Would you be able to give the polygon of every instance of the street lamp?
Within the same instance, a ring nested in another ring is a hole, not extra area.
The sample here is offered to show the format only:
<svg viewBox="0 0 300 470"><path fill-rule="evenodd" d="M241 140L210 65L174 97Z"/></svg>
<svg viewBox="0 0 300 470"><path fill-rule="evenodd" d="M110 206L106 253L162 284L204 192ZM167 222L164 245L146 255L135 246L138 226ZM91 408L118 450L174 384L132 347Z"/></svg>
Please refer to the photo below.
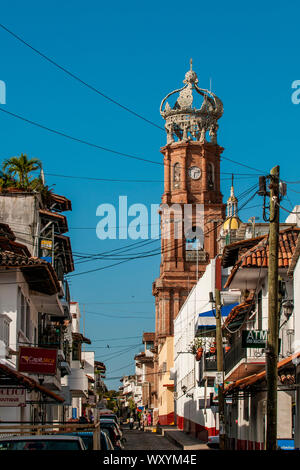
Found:
<svg viewBox="0 0 300 470"><path fill-rule="evenodd" d="M286 301L285 299L282 303L283 314L284 314L287 320L291 317L292 314L294 309L294 305L292 301L288 299Z"/></svg>

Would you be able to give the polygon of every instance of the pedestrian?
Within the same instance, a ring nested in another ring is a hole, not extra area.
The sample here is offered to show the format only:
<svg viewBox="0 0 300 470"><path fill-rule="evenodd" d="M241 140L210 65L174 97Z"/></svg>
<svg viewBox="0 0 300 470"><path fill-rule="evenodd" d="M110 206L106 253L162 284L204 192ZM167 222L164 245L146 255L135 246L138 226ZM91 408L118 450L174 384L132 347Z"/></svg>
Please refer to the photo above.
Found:
<svg viewBox="0 0 300 470"><path fill-rule="evenodd" d="M147 420L149 428L152 424L152 419L151 412L148 412Z"/></svg>
<svg viewBox="0 0 300 470"><path fill-rule="evenodd" d="M87 417L83 415L81 416L80 416L79 420L79 424L87 424L88 422L87 418L85 418Z"/></svg>
<svg viewBox="0 0 300 470"><path fill-rule="evenodd" d="M134 419L132 415L129 420L129 426L131 430L133 429L134 421Z"/></svg>
<svg viewBox="0 0 300 470"><path fill-rule="evenodd" d="M141 425L141 412L139 411L137 415L138 425L138 429L140 429Z"/></svg>

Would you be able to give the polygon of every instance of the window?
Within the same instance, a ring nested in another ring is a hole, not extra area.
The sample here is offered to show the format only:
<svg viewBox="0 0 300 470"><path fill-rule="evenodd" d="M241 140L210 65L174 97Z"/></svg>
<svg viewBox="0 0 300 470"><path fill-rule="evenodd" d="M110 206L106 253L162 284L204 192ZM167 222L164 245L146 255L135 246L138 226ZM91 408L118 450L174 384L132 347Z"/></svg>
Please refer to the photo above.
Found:
<svg viewBox="0 0 300 470"><path fill-rule="evenodd" d="M20 329L29 340L30 338L30 325L31 327L30 320L30 307L27 301L20 288L18 288L18 309L20 317Z"/></svg>
<svg viewBox="0 0 300 470"><path fill-rule="evenodd" d="M208 164L207 171L207 183L208 189L214 189L214 166L213 164L209 162Z"/></svg>
<svg viewBox="0 0 300 470"><path fill-rule="evenodd" d="M80 355L81 357L80 350L80 343L78 342L73 342L72 349L72 358L75 362L75 360L80 361Z"/></svg>
<svg viewBox="0 0 300 470"><path fill-rule="evenodd" d="M174 189L176 189L180 187L180 165L178 162L174 164L173 171L173 185Z"/></svg>
<svg viewBox="0 0 300 470"><path fill-rule="evenodd" d="M187 232L186 237L186 250L202 250L204 245L204 234L202 228L195 226L194 226Z"/></svg>

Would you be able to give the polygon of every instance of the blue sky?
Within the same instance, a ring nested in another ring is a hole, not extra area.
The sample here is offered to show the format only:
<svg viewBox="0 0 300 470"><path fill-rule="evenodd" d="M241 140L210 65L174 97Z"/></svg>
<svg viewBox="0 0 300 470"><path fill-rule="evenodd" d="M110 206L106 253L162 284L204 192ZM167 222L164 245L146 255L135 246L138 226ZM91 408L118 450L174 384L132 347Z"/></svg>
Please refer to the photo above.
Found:
<svg viewBox="0 0 300 470"><path fill-rule="evenodd" d="M159 113L160 102L169 91L180 87L192 56L200 87L208 88L211 78L213 91L224 101L224 115L220 121L219 142L225 149L224 156L267 172L275 163L280 165L282 178L292 181L299 179L300 105L291 104L292 82L300 78L299 61L299 4L295 2L253 2L246 4L235 1L198 2L191 4L174 1L144 3L135 1L109 3L92 1L11 2L1 5L1 22L34 46L109 96L161 126L163 122ZM164 132L136 118L70 78L0 29L1 60L0 77L7 84L7 102L2 108L66 133L126 153L161 162L160 148L167 141ZM107 363L107 378L133 372L133 355L141 349L139 335L154 328L154 303L151 293L152 283L159 273L159 256L123 264L118 267L72 278L72 299L86 306L86 335L92 339L97 358ZM0 113L1 159L22 153L42 159L45 173L88 176L101 178L162 179L163 173L161 166L120 157L67 140ZM75 252L96 253L118 248L129 243L125 241L100 241L96 236L96 208L101 202L116 204L119 195L127 195L129 203L160 203L163 183L105 183L46 176L47 183L72 200L73 212L68 215L72 245ZM297 203L299 186L290 184L285 208ZM258 181L253 177L246 179L236 179L236 194L240 193ZM223 172L247 173L251 171L224 160L221 167ZM78 265L76 272L104 266L110 261L99 261ZM253 208L240 214L245 221L253 214L262 218L261 208ZM229 192L230 180L222 179L222 191L226 200ZM106 382L112 387L119 387L118 379ZM252 205L263 202L257 198Z"/></svg>

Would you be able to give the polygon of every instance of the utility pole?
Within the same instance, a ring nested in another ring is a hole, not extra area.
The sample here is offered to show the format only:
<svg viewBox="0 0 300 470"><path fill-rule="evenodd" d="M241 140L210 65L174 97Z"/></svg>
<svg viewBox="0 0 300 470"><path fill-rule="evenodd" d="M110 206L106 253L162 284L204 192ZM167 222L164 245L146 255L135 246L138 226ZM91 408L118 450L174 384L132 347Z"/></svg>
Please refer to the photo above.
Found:
<svg viewBox="0 0 300 470"><path fill-rule="evenodd" d="M218 375L222 377L222 384L218 383L218 395L219 417L219 425L220 445L220 449L223 450L225 449L225 417L224 396L223 392L224 388L224 378L223 355L223 339L222 335L221 312L221 304L220 291L217 287L215 290L215 299L216 321L216 339L217 361L217 367Z"/></svg>
<svg viewBox="0 0 300 470"><path fill-rule="evenodd" d="M268 275L268 335L266 357L267 397L267 423L266 450L277 450L277 389L278 373L277 369L278 357L279 316L278 301L278 256L279 234L279 166L275 166L270 173L270 215L269 238L269 252Z"/></svg>

